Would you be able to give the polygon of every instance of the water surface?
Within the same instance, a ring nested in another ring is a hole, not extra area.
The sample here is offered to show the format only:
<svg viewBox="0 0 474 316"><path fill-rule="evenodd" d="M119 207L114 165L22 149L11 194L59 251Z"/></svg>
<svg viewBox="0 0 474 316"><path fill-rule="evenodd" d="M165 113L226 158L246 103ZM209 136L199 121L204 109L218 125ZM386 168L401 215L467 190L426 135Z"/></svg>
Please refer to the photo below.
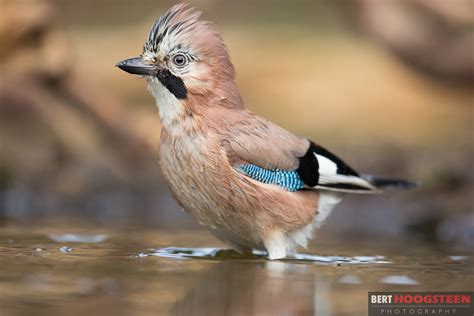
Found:
<svg viewBox="0 0 474 316"><path fill-rule="evenodd" d="M177 231L99 227L74 227L62 225L45 225L36 228L14 225L0 227L0 315L264 315L363 315L367 313L367 292L386 290L421 291L425 290L444 291L472 290L474 282L473 267L474 259L471 255L442 251L425 244L376 245L335 242L319 239L308 249L295 257L280 261L269 261L261 254L243 257L228 251L221 251L223 246L207 233L199 230Z"/></svg>

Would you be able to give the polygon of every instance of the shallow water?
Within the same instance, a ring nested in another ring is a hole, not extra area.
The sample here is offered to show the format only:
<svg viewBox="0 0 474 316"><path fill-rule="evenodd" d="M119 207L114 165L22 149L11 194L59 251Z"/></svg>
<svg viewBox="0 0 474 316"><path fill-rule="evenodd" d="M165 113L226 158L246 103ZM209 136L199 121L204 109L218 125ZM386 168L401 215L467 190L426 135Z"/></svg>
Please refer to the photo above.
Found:
<svg viewBox="0 0 474 316"><path fill-rule="evenodd" d="M308 249L295 257L280 261L269 261L260 253L244 257L229 251L221 251L223 246L204 231L172 231L122 228L45 225L36 228L11 225L0 227L0 315L241 315L365 315L367 311L367 292L388 290L415 291L468 291L474 288L474 256L464 254L443 252L425 244L365 245L319 239Z"/></svg>

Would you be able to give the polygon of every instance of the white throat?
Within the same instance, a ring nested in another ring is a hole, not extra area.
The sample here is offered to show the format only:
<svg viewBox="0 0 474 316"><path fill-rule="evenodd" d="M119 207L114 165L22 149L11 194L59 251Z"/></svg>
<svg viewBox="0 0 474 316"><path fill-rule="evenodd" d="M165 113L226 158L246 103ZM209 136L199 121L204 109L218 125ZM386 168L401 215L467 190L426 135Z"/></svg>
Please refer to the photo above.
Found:
<svg viewBox="0 0 474 316"><path fill-rule="evenodd" d="M148 83L148 89L154 97L159 111L160 118L164 128L170 129L177 124L177 120L179 116L183 114L184 108L182 102L178 99L164 86L161 83L157 78L152 78Z"/></svg>

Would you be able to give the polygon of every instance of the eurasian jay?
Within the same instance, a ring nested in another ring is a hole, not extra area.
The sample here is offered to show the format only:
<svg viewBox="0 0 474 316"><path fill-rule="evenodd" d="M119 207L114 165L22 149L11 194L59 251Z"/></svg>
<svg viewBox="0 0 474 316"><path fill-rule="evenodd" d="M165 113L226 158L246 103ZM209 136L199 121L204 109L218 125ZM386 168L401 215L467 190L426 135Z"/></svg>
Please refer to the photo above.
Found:
<svg viewBox="0 0 474 316"><path fill-rule="evenodd" d="M159 155L161 169L174 197L186 212L190 214L216 237L239 252L245 252L254 249L266 250L270 259L279 259L295 252L297 245L305 247L315 228L319 227L340 200L342 193L377 193L387 186L408 187L412 184L406 181L363 177L332 153L310 140L299 137L246 109L235 83L235 71L223 40L210 23L200 20L200 12L190 9L184 3L173 7L158 19L149 32L141 56L118 62L118 68L130 73L144 76L148 82L148 88L156 100L162 124Z"/></svg>

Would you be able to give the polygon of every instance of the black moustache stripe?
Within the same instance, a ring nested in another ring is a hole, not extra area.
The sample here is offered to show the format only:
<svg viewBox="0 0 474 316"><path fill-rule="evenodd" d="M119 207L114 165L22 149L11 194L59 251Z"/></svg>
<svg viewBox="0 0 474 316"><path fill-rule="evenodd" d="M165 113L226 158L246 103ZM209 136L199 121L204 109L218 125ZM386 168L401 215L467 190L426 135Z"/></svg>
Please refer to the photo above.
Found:
<svg viewBox="0 0 474 316"><path fill-rule="evenodd" d="M183 81L180 77L177 77L172 74L169 70L162 70L157 73L157 76L156 76L163 86L164 86L178 99L185 99L187 96L187 90Z"/></svg>

